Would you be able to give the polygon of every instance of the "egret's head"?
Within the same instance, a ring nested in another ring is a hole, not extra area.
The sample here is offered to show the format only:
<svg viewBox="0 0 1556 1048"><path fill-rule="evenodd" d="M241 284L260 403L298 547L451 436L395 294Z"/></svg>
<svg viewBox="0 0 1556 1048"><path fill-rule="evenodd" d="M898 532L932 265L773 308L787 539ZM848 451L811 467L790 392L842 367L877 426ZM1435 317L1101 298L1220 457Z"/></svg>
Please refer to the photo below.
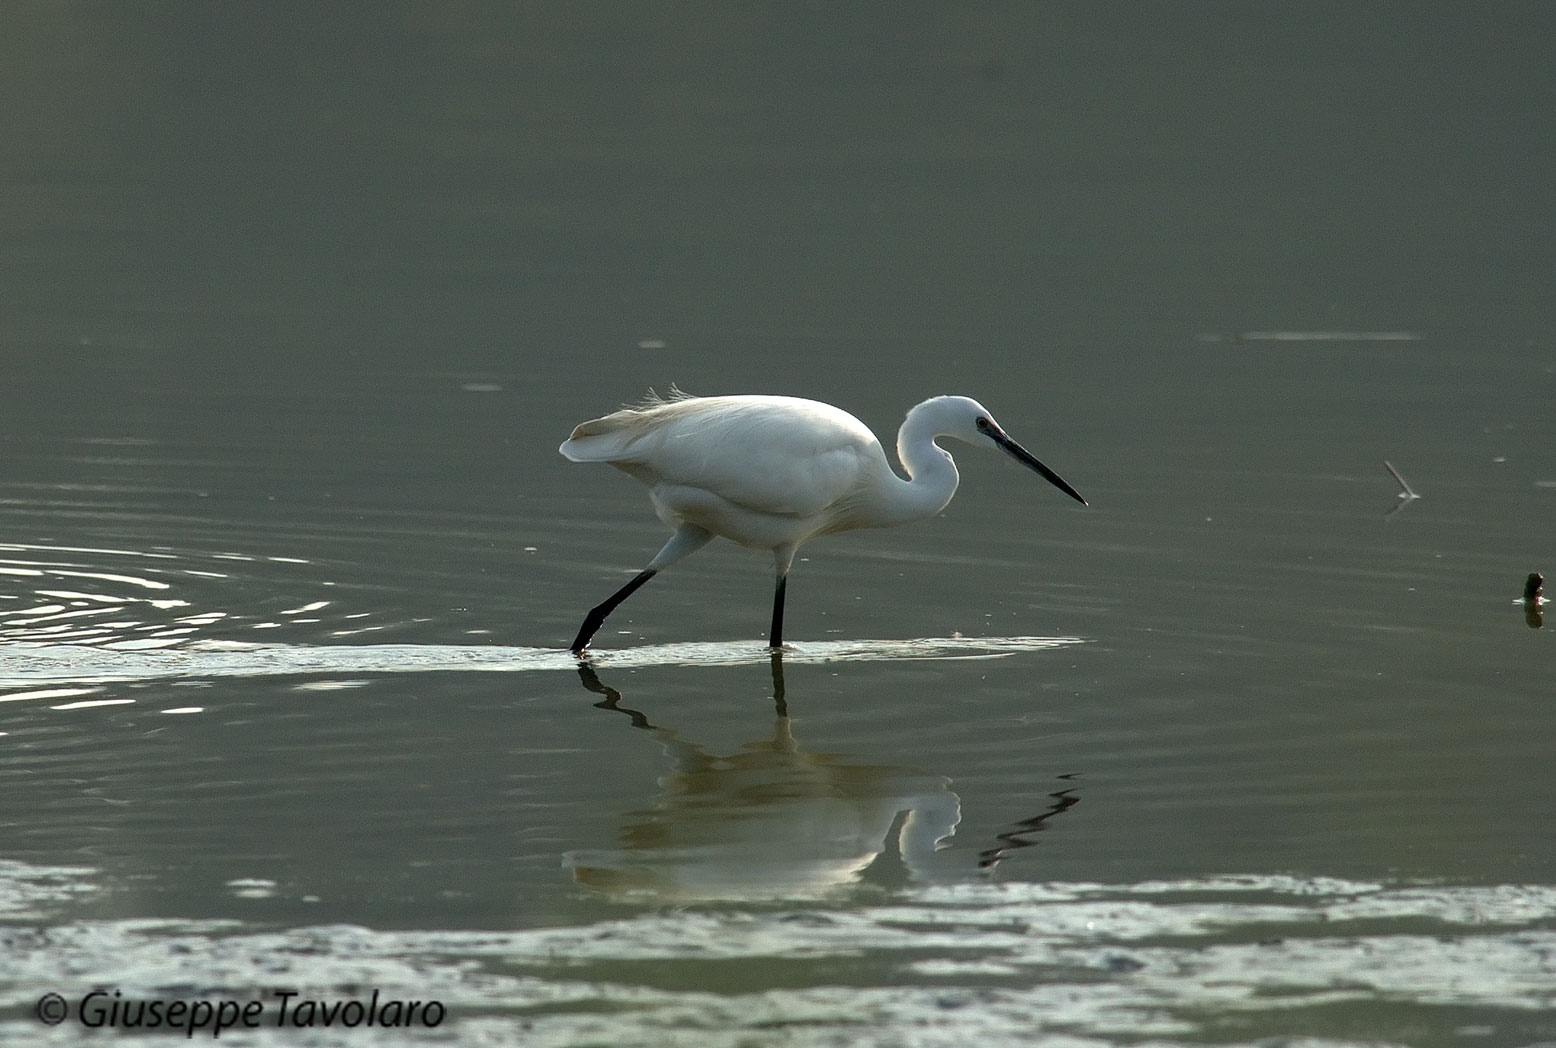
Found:
<svg viewBox="0 0 1556 1048"><path fill-rule="evenodd" d="M1040 475L1081 504L1086 506L1086 500L1060 476L1045 465L1005 432L988 410L975 400L960 396L937 397L920 407L933 406L939 422L938 433L978 446L997 448Z"/></svg>

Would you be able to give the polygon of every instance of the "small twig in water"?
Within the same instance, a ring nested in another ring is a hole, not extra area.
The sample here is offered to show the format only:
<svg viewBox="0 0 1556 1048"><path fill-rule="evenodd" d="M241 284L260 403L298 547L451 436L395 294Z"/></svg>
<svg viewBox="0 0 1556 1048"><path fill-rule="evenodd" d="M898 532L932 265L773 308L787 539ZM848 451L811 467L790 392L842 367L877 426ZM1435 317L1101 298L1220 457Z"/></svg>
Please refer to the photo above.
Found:
<svg viewBox="0 0 1556 1048"><path fill-rule="evenodd" d="M1399 484L1403 490L1399 497L1404 499L1411 500L1419 499L1421 496L1415 492L1395 468L1385 459L1384 464L1389 472Z"/></svg>

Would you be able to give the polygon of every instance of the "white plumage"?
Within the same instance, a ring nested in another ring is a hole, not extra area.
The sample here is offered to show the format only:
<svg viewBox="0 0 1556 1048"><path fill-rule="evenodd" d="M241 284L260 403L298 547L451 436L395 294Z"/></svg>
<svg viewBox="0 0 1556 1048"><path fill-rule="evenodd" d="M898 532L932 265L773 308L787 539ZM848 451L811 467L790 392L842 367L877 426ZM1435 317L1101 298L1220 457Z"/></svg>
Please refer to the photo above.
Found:
<svg viewBox="0 0 1556 1048"><path fill-rule="evenodd" d="M824 403L796 398L758 395L695 397L676 394L580 424L558 450L571 461L609 463L647 485L658 516L676 532L641 573L589 613L571 649L580 653L611 611L657 572L721 535L749 548L773 551L777 580L770 644L780 646L785 579L797 547L813 537L838 531L891 526L934 515L950 502L959 478L951 456L933 442L940 436L1001 448L1084 504L1077 492L1002 431L987 410L970 398L942 395L912 408L898 433L898 455L908 479L895 474L876 436L853 415Z"/></svg>

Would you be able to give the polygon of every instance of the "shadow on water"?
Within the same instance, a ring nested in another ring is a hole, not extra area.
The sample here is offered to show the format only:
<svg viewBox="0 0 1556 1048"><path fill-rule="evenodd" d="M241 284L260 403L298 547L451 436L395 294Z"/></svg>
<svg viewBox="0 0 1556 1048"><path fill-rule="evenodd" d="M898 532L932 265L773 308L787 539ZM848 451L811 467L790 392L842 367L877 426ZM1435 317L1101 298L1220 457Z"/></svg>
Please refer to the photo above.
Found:
<svg viewBox="0 0 1556 1048"><path fill-rule="evenodd" d="M997 835L998 843L980 852L975 866L944 862L940 855L961 822L961 803L950 779L919 768L854 762L840 754L808 753L794 735L784 677L784 652L769 654L775 719L771 727L725 756L652 721L645 712L623 705L623 693L602 681L593 665L580 661L577 670L584 689L603 698L595 706L625 716L632 727L652 734L669 760L670 770L658 779L658 791L642 805L624 814L617 848L569 852L563 859L579 885L613 899L681 903L820 898L858 887L890 889L987 877L1007 852L1030 845L1049 820L1079 803L1073 784L1052 794L1053 806Z"/></svg>

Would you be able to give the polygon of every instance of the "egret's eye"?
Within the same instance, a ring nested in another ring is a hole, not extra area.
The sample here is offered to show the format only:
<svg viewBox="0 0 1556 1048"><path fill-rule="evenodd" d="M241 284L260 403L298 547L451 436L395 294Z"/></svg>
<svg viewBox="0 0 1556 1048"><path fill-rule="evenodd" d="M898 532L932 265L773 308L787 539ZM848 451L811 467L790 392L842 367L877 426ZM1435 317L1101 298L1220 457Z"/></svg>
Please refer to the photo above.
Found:
<svg viewBox="0 0 1556 1048"><path fill-rule="evenodd" d="M988 418L979 416L975 421L975 424L978 429L983 431L987 431L991 428L991 424Z"/></svg>

